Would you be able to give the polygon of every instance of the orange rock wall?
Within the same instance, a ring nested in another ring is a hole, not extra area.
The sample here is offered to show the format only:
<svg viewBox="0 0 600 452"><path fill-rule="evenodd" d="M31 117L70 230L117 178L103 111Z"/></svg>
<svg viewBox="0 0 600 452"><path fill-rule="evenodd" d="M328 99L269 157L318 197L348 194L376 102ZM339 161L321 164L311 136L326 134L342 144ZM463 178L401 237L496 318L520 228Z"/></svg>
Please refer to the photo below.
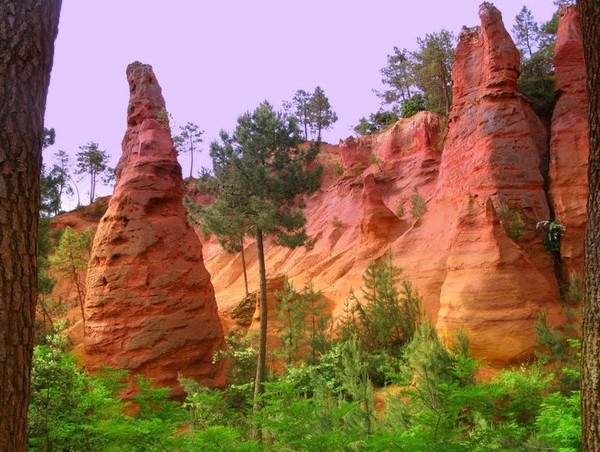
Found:
<svg viewBox="0 0 600 452"><path fill-rule="evenodd" d="M426 312L442 334L450 337L458 328L468 331L474 355L492 363L504 363L531 357L535 346L534 324L542 307L546 309L552 322L560 321L559 288L554 259L545 249L537 222L550 219L552 210L544 184L544 162L548 160L548 132L518 90L519 54L502 22L501 13L492 5L484 2L480 9L481 26L462 30L458 45L453 75L454 87L453 107L446 126L441 116L424 111L409 119L403 119L382 133L347 140L338 146L327 146L320 157L326 176L322 189L307 200L308 231L315 240L313 248L290 250L267 244L267 266L270 279L287 275L298 288L310 281L323 292L335 318L341 314L350 290L360 288L367 263L392 250L394 261L420 292ZM206 265L213 278L220 310L223 317L244 297L240 257L224 254L213 239L206 242ZM249 239L246 246L251 291L259 287L254 243ZM428 210L418 218L411 214L414 195L425 201ZM576 210L585 206L585 193L579 192L564 203ZM572 230L573 249L582 251L582 228ZM566 132L553 133L553 143Z"/></svg>

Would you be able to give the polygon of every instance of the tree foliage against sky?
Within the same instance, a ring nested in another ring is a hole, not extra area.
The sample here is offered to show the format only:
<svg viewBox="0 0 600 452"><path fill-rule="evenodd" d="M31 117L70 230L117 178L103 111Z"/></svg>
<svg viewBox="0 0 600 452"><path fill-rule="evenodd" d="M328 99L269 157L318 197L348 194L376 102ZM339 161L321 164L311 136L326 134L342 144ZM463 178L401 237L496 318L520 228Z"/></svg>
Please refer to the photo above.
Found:
<svg viewBox="0 0 600 452"><path fill-rule="evenodd" d="M87 144L80 147L80 151L76 154L77 164L75 172L80 175L87 175L90 179L89 202L91 203L95 200L96 187L98 180L106 184L110 183L114 177L114 170L108 166L109 157L106 150L100 150L98 143L92 141Z"/></svg>
<svg viewBox="0 0 600 452"><path fill-rule="evenodd" d="M311 93L301 89L296 92L291 102L284 102L284 108L293 115L304 132L304 141L309 140L309 130L312 138L320 142L322 131L329 129L338 119L337 114L333 111L329 100L324 91L321 87L317 86L313 92Z"/></svg>
<svg viewBox="0 0 600 452"><path fill-rule="evenodd" d="M512 35L515 43L521 55L521 81L534 80L551 88L552 83L546 81L553 73L554 42L556 37L558 22L558 13L555 13L551 20L547 22L537 22L534 17L531 11L527 6L523 6L519 13L515 18L515 23L512 29Z"/></svg>
<svg viewBox="0 0 600 452"><path fill-rule="evenodd" d="M174 145L179 153L190 153L190 179L193 175L194 157L194 153L200 150L199 146L203 141L202 136L204 133L196 123L188 122L183 126L179 126L180 134L173 137Z"/></svg>

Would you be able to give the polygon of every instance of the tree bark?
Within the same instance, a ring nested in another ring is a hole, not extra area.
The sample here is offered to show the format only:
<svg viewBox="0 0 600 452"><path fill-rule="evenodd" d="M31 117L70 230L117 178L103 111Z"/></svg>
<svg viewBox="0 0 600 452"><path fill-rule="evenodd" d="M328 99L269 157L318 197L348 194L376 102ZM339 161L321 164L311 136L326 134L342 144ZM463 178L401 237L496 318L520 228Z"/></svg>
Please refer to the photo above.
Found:
<svg viewBox="0 0 600 452"><path fill-rule="evenodd" d="M259 409L259 404L258 399L263 392L266 368L267 327L267 317L268 313L267 304L267 294L266 269L264 252L263 233L259 228L256 235L257 241L257 252L259 264L260 282L260 321L259 344L257 368L254 391L254 409Z"/></svg>
<svg viewBox="0 0 600 452"><path fill-rule="evenodd" d="M16 452L25 450L34 321L37 296L37 245L38 235L39 185L44 114L58 24L61 0L0 0L0 390L0 451Z"/></svg>
<svg viewBox="0 0 600 452"><path fill-rule="evenodd" d="M581 397L582 419L582 445L584 451L600 451L600 245L600 83L600 2L596 0L579 0L578 4L582 25L584 52L586 65L589 108L590 151L588 173L589 182L588 211L588 218L585 241L585 293L582 312L582 350Z"/></svg>
<svg viewBox="0 0 600 452"><path fill-rule="evenodd" d="M241 255L243 271L244 284L245 288L245 296L248 297L249 293L246 262L244 247L244 240L242 236L241 243Z"/></svg>

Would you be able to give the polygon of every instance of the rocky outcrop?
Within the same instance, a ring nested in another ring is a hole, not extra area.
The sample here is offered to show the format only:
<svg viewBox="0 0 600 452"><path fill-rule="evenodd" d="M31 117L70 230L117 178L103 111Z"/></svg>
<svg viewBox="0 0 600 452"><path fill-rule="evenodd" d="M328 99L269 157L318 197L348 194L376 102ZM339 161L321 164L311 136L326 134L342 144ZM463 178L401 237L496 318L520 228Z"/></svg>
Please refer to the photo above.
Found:
<svg viewBox="0 0 600 452"><path fill-rule="evenodd" d="M546 252L537 222L551 217L544 185L543 167L548 155L546 130L524 97L518 92L519 54L503 24L500 12L492 4L484 3L480 9L481 26L463 30L457 49L454 71L454 98L442 152L440 146L444 133L441 116L425 112L401 121L382 133L348 140L339 146L341 173L338 179L307 200L308 231L315 239L311 250L286 250L273 246L267 248L267 269L292 277L296 285L311 281L331 302L334 318L341 313L350 290L361 286L363 273L368 262L391 250L394 262L418 289L429 317L443 335L450 336L460 328L469 333L473 354L490 362L503 363L531 356L535 343L534 324L542 307L546 308L552 321L558 318L558 287L552 255ZM215 283L219 294L226 293L228 299L240 284L217 277ZM207 266L216 271L221 254L216 248L210 248ZM250 262L249 275L256 273L255 263ZM250 285L256 287L256 277L251 277Z"/></svg>
<svg viewBox="0 0 600 452"><path fill-rule="evenodd" d="M583 274L583 240L587 218L587 205L588 185L587 174L589 150L588 137L588 105L581 25L578 11L575 6L561 8L557 39L555 47L555 87L558 99L552 116L550 150L550 193L556 219L566 228L561 240L561 256L563 263L563 278L568 279L575 274Z"/></svg>
<svg viewBox="0 0 600 452"><path fill-rule="evenodd" d="M530 355L535 345L534 323L542 307L557 307L558 288L555 277L552 257L546 252L536 225L538 221L549 218L549 210L540 166L547 151L545 129L516 87L519 70L519 53L503 25L500 12L490 3L483 3L480 8L481 27L462 30L457 48L453 73L454 97L435 199L435 208L445 212L447 223L452 232L446 267L446 276L440 292L440 309L437 324L438 330L447 335L462 327L470 334L473 353L492 361L505 361ZM493 347L500 336L509 339L500 347Z"/></svg>
<svg viewBox="0 0 600 452"><path fill-rule="evenodd" d="M224 384L223 368L212 364L213 353L223 346L223 332L218 316L213 287L203 261L201 243L188 223L182 202L184 191L181 171L171 137L160 87L150 66L136 62L128 66L127 75L130 91L130 99L127 114L127 129L123 142L123 154L116 169L117 183L106 213L100 221L94 242L87 278L87 293L85 309L85 348L88 365L92 370L104 365L120 367L153 378L157 384L172 387L174 396L179 394L177 375L181 374L195 379L204 385L215 386Z"/></svg>
<svg viewBox="0 0 600 452"><path fill-rule="evenodd" d="M269 344L275 344L276 301L273 293L281 288L283 274L289 277L297 289L309 282L322 293L334 319L342 314L351 288L358 293L368 262L391 251L393 260L421 295L425 312L446 338L459 329L467 330L474 356L499 365L531 357L535 343L534 323L543 307L552 323L559 319L559 281L553 255L546 251L537 222L555 217L567 227L561 250L566 275L581 268L585 220L587 135L580 33L575 9L562 9L555 59L558 101L553 117L549 152L547 131L518 90L519 56L496 8L485 2L480 9L481 26L463 29L455 55L453 108L446 124L443 116L423 111L377 134L349 139L337 146L323 145L319 160L325 169L322 188L306 199L307 230L312 239L309 247L291 250L266 242L266 261L269 283ZM190 240L180 231L177 242L154 246L154 238L173 227L170 220L161 223L162 215L180 208L179 202L161 204L147 191L159 186L160 199L169 198L172 175L181 171L169 159L154 151L142 159L134 142L155 142L170 155L172 145L153 120L141 127L136 110L157 108L134 102L123 162L119 167L120 186L145 187L127 192L119 187L101 229L114 228L99 241L112 245L115 251L100 250L92 262L89 284L97 293L88 324L95 325L97 337L114 335L116 344L126 338L130 320L138 314L118 313L111 290L122 279L151 284L147 292L131 289L132 298L143 292L149 306L166 293L194 292L194 278L206 278L202 267L185 281L172 273L173 264L159 268L147 265L143 252L119 251L150 248L171 249L179 256L187 256L188 249L179 247ZM259 318L249 319L253 304L245 294L241 255L223 253L215 239L201 235L205 262L216 291L219 309L227 328L256 328ZM258 292L259 283L255 243L248 237L244 246L250 293ZM126 363L129 358L107 339L110 349L102 356L97 346L93 353L108 361L109 353ZM110 301L111 322L92 318L100 312L100 300ZM172 284L159 285L157 275L162 271ZM141 211L157 226L145 227ZM140 179L125 162L135 162ZM122 215L112 207L127 205ZM544 189L549 180L551 203ZM204 203L211 200L196 194L196 199ZM172 255L159 254L166 263ZM107 325L117 324L113 335ZM127 195L136 201L126 205ZM128 224L137 225L129 233ZM119 268L114 260L126 264Z"/></svg>

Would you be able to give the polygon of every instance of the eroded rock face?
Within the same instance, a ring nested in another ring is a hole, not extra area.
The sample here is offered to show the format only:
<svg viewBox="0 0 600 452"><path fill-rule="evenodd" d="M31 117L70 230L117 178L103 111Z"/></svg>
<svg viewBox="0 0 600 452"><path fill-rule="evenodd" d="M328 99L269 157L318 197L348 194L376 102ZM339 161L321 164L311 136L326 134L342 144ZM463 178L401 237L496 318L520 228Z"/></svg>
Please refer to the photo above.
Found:
<svg viewBox="0 0 600 452"><path fill-rule="evenodd" d="M545 250L539 233L535 227L538 221L549 218L549 209L540 167L547 150L545 128L515 87L519 69L519 54L503 25L500 12L489 2L480 6L481 27L463 30L457 47L453 76L455 93L437 189L435 209L444 212L451 232L451 240L446 265L446 275L440 293L440 309L437 324L438 330L447 335L462 327L469 333L474 354L492 361L505 361L530 355L535 345L534 323L542 307L557 308L557 289L552 258ZM501 347L493 347L500 337L507 338Z"/></svg>
<svg viewBox="0 0 600 452"><path fill-rule="evenodd" d="M174 388L174 396L179 394L177 379L178 373L193 378L205 385L218 386L224 383L223 368L212 364L213 353L223 345L223 332L218 316L213 287L203 261L201 243L187 221L187 215L182 203L184 191L181 173L166 118L164 99L151 66L135 62L127 67L130 96L127 118L127 130L122 144L123 154L117 167L117 183L106 213L101 220L95 237L87 279L85 350L89 367L116 366L153 378L157 384Z"/></svg>
<svg viewBox="0 0 600 452"><path fill-rule="evenodd" d="M560 9L558 33L555 48L555 88L559 96L552 116L550 150L550 190L555 216L566 228L561 241L561 255L563 262L563 278L568 279L575 274L583 274L583 240L587 218L587 207L588 183L587 174L589 150L588 135L588 103L581 26L578 10L574 5Z"/></svg>

